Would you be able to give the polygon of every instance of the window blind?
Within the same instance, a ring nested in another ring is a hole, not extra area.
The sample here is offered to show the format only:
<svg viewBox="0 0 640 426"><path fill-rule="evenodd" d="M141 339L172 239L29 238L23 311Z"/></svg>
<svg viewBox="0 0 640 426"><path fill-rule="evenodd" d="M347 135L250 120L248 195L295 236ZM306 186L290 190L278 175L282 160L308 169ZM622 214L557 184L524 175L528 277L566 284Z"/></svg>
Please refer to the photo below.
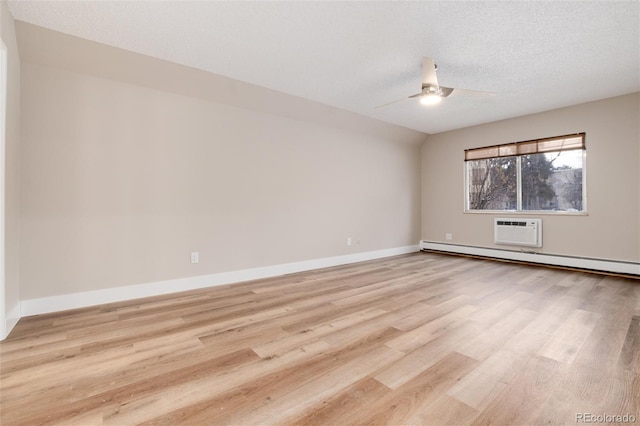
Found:
<svg viewBox="0 0 640 426"><path fill-rule="evenodd" d="M465 150L465 161L502 157L525 155L548 152L552 152L565 151L577 149L585 149L585 133L576 133L578 134L567 135L528 141L524 141L486 147L470 149Z"/></svg>

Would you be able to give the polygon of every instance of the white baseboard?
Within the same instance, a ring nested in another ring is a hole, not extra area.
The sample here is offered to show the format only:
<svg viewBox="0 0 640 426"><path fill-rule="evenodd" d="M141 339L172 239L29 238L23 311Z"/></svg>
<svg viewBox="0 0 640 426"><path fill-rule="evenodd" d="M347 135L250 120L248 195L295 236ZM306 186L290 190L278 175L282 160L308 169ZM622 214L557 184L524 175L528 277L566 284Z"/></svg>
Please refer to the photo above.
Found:
<svg viewBox="0 0 640 426"><path fill-rule="evenodd" d="M134 299L241 282L322 268L359 262L420 251L417 245L401 247L311 260L221 273L126 286L61 295L25 300L21 301L21 310L22 316L29 316Z"/></svg>
<svg viewBox="0 0 640 426"><path fill-rule="evenodd" d="M640 275L640 263L634 262L618 261L558 255L515 251L480 247L441 243L425 241L420 241L420 249L433 250L463 254L482 256L503 259L536 263L592 270L636 275Z"/></svg>
<svg viewBox="0 0 640 426"><path fill-rule="evenodd" d="M21 317L21 304L16 304L9 314L4 319L4 327L3 332L0 336L0 341L5 339L9 334L15 326Z"/></svg>

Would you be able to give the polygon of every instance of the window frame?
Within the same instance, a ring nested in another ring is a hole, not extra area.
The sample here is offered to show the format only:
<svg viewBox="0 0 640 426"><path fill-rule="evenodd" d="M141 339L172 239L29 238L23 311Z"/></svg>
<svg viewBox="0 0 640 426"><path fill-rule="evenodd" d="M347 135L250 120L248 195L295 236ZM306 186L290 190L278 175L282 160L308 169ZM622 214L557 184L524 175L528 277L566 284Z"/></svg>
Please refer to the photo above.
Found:
<svg viewBox="0 0 640 426"><path fill-rule="evenodd" d="M586 132L577 133L546 138L475 148L465 150L465 159L463 163L463 175L464 189L463 212L473 214L492 214L505 213L517 215L557 215L584 216L588 215L587 190L587 165ZM547 150L532 152L515 153L512 155L501 155L467 159L469 152L493 149L513 150L517 152L519 147L534 144L538 142L546 142L577 137L581 137L582 143L582 148L574 148L566 149L563 151L580 150L582 154L582 211L546 210L522 210L522 190L521 159L524 155L533 154L540 154L550 152L562 152L562 149L556 150ZM506 210L471 209L469 197L470 195L469 180L471 176L468 163L478 160L490 158L508 158L515 157L516 161L517 200L516 209Z"/></svg>

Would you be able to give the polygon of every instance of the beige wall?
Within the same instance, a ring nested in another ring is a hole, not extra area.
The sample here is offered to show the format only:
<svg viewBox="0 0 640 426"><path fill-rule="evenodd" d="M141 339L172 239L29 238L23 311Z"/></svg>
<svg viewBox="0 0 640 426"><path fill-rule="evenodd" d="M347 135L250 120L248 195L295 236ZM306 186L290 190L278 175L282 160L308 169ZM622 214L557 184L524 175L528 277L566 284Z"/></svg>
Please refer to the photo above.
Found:
<svg viewBox="0 0 640 426"><path fill-rule="evenodd" d="M341 255L417 244L420 234L420 146L426 135L216 76L21 24L18 28L22 62L22 179L20 267L22 299L29 299ZM64 63L50 56L52 42L68 56ZM190 265L190 251L200 252L200 264ZM95 65L109 57L112 71ZM219 102L211 88L220 86ZM353 246L346 246L346 236L354 238ZM190 82L199 81L201 92ZM140 73L154 73L147 80Z"/></svg>
<svg viewBox="0 0 640 426"><path fill-rule="evenodd" d="M4 237L5 247L5 280L4 307L9 323L13 323L19 315L19 304L20 300L19 281L19 183L20 113L20 62L13 19L4 0L0 0L0 35L7 48L8 69L7 82L5 145L5 233Z"/></svg>
<svg viewBox="0 0 640 426"><path fill-rule="evenodd" d="M422 148L422 240L483 247L506 247L493 244L493 217L513 214L464 213L464 174L463 149L586 131L587 157L587 216L539 215L524 213L520 217L541 217L543 221L543 248L539 251L544 253L638 262L640 258L640 96L636 93L618 97L429 136ZM453 233L453 241L445 241L445 233Z"/></svg>

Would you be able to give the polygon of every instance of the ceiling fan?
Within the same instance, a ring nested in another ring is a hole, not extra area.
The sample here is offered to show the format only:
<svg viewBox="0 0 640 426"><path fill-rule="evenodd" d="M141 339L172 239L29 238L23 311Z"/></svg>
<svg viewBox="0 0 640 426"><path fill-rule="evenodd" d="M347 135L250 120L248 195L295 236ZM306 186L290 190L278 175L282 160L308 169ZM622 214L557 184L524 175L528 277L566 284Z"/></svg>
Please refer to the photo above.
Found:
<svg viewBox="0 0 640 426"><path fill-rule="evenodd" d="M492 95L496 93L453 88L441 86L438 83L436 72L437 70L437 66L432 58L428 57L423 57L422 76L422 88L421 92L407 97L377 106L376 109L391 105L408 99L419 98L421 103L427 105L432 105L440 102L444 98L449 96L453 91L473 94Z"/></svg>

